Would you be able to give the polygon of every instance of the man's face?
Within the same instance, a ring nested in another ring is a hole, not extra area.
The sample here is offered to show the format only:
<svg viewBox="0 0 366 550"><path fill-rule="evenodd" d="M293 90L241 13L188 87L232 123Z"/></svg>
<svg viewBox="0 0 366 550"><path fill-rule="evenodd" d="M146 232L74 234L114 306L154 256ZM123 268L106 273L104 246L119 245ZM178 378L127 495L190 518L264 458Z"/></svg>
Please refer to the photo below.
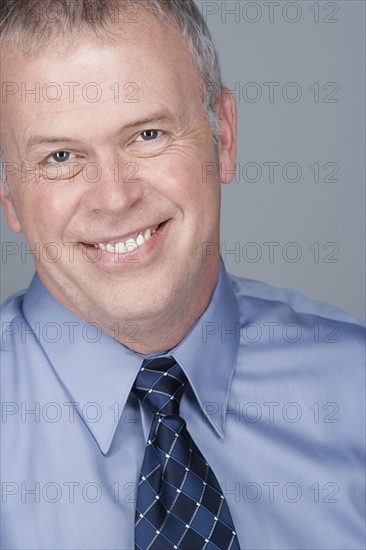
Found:
<svg viewBox="0 0 366 550"><path fill-rule="evenodd" d="M9 225L15 231L23 231L31 249L35 250L36 267L44 284L60 302L83 318L106 325L115 321L155 319L201 294L213 274L217 277L218 255L203 256L204 243L219 243L220 173L211 167L227 160L225 148L215 146L209 125L202 112L202 88L186 46L176 29L145 15L134 27L102 45L83 35L68 52L60 41L49 47L42 56L24 57L4 48L2 81L7 83L10 92L2 106L2 128L1 141L7 162L15 163L19 169L13 176L8 169L11 199L3 194L3 204ZM37 96L26 91L36 90Z"/></svg>

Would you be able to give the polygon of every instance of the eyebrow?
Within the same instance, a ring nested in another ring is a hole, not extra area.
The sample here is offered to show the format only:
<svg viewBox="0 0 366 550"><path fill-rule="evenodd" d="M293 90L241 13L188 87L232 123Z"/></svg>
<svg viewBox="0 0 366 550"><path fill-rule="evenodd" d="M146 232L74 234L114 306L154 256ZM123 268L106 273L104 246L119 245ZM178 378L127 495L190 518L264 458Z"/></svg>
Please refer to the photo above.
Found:
<svg viewBox="0 0 366 550"><path fill-rule="evenodd" d="M117 132L118 134L127 129L133 128L134 127L143 126L147 124L171 123L177 121L177 118L173 116L170 112L166 111L150 115L136 121L130 123L124 126ZM46 145L56 143L79 143L80 141L70 137L66 137L62 136L58 137L37 135L30 138L27 143L25 148L26 152L28 152L33 149L40 145Z"/></svg>

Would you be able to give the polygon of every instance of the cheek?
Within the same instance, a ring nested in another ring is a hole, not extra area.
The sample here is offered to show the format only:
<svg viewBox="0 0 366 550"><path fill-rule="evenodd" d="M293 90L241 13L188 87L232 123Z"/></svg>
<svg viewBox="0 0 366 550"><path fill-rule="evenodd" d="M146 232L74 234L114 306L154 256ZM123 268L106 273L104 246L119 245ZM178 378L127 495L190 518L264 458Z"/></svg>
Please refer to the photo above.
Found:
<svg viewBox="0 0 366 550"><path fill-rule="evenodd" d="M201 151L175 148L176 150L171 150L163 156L144 160L140 162L140 170L141 179L158 193L164 196L177 206L183 208L195 203L196 209L201 209L219 201L220 187L220 179L217 159L212 151L204 155Z"/></svg>
<svg viewBox="0 0 366 550"><path fill-rule="evenodd" d="M75 199L70 193L65 192L60 188L55 189L55 184L44 184L40 187L28 187L27 191L23 193L21 199L20 214L22 219L23 229L26 235L38 234L40 240L49 240L50 236L60 234L72 216L75 209L74 207Z"/></svg>

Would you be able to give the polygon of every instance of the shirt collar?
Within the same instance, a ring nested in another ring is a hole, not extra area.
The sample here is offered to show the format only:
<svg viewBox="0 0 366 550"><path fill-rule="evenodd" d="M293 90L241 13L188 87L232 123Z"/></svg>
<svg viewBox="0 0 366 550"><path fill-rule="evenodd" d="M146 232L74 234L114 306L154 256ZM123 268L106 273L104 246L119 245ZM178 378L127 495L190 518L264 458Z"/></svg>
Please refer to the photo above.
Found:
<svg viewBox="0 0 366 550"><path fill-rule="evenodd" d="M208 307L189 332L176 348L170 352L185 372L204 415L209 421L220 436L224 436L226 412L229 394L239 348L238 330L239 322L239 313L238 304L230 281L227 274L222 260L218 282Z"/></svg>
<svg viewBox="0 0 366 550"><path fill-rule="evenodd" d="M23 314L40 344L66 393L97 442L102 452L107 454L134 381L145 357L133 352L91 323L87 323L74 315L57 301L46 289L36 274L24 298ZM178 346L167 354L174 356L185 372L202 411L219 435L223 435L226 407L238 350L238 340L229 333L239 321L238 307L234 293L222 262L217 285L207 309ZM91 403L96 404L95 411L102 411L97 421L87 421L82 413L84 406ZM218 404L213 414L207 405L213 403ZM118 418L113 414L112 407L119 412Z"/></svg>

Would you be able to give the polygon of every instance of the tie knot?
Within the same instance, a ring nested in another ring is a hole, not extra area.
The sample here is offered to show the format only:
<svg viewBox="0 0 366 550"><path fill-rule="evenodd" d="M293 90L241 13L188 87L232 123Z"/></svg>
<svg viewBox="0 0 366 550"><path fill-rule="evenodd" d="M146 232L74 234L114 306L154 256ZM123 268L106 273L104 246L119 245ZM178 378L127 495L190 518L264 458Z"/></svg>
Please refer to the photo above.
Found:
<svg viewBox="0 0 366 550"><path fill-rule="evenodd" d="M145 360L136 378L132 391L142 402L146 404L155 412L164 416L169 415L179 415L179 410L180 400L183 394L185 385L187 380L181 368L172 357L164 357L151 360Z"/></svg>

